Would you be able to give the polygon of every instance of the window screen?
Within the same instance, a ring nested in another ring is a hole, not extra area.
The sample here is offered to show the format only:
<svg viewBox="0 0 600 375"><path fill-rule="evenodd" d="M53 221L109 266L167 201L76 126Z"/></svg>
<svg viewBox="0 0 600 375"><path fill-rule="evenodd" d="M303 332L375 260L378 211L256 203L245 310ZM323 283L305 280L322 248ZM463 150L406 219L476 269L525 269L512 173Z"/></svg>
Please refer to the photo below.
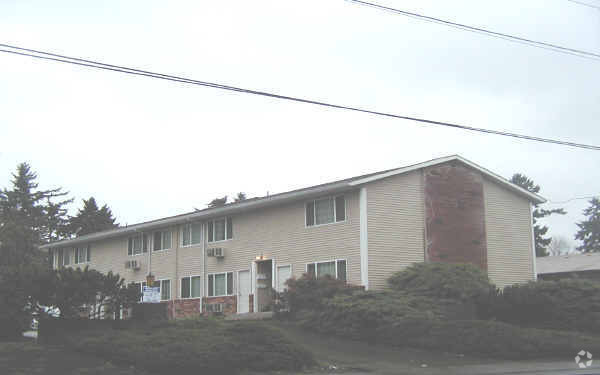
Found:
<svg viewBox="0 0 600 375"><path fill-rule="evenodd" d="M345 207L345 200L344 196L339 196L335 198L336 222L340 222L338 221L344 221L346 216Z"/></svg>
<svg viewBox="0 0 600 375"><path fill-rule="evenodd" d="M188 277L181 279L181 298L188 298L191 296L190 283L190 278Z"/></svg>

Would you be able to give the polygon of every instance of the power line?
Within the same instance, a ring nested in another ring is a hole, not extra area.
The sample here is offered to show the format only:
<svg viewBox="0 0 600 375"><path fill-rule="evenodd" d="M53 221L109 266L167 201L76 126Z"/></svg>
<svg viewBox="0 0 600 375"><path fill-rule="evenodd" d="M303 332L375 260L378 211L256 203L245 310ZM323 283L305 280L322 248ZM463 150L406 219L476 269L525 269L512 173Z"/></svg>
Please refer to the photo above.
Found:
<svg viewBox="0 0 600 375"><path fill-rule="evenodd" d="M575 0L566 0L568 1L577 4L585 6L592 8L594 8L598 10L600 10L600 6L598 6L583 2Z"/></svg>
<svg viewBox="0 0 600 375"><path fill-rule="evenodd" d="M596 195L579 197L575 197L564 201L548 201L549 204L564 204L577 200L586 200L600 197L600 194Z"/></svg>
<svg viewBox="0 0 600 375"><path fill-rule="evenodd" d="M225 90L303 103L370 114L373 115L413 121L421 123L495 135L499 135L533 141L600 151L600 146L585 144L521 134L504 131L473 127L465 125L401 115L356 107L330 103L304 98L290 96L220 84L212 82L202 81L171 75L159 73L89 60L36 50L4 44L0 44L0 47L9 48L14 50L0 49L0 52L46 60L93 68L172 81L209 87Z"/></svg>
<svg viewBox="0 0 600 375"><path fill-rule="evenodd" d="M486 35L497 38L528 45L544 49L585 58L595 60L600 60L600 54L582 50L566 47L555 44L543 42L486 29L472 26L416 13L389 7L383 5L360 0L345 0L353 3L378 9L429 22L431 22L467 31Z"/></svg>

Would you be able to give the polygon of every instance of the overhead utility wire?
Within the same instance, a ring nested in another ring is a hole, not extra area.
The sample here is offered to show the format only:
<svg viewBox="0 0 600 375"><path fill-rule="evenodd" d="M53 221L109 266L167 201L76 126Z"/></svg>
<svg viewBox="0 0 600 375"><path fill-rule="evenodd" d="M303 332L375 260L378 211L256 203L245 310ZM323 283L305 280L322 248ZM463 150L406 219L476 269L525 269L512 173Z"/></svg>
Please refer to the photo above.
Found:
<svg viewBox="0 0 600 375"><path fill-rule="evenodd" d="M575 197L567 200L561 201L550 201L550 200L546 203L553 204L565 204L573 201L580 200L586 200L595 198L600 197L600 194L596 195L579 197Z"/></svg>
<svg viewBox="0 0 600 375"><path fill-rule="evenodd" d="M593 150L600 150L600 146L572 142L495 130L468 126L459 124L413 117L355 107L329 103L305 98L295 97L225 85L192 79L131 68L78 58L3 44L0 47L10 48L15 50L0 49L1 52L64 63L142 76L209 87L238 92L291 101L370 114L380 116L408 120L433 125L442 126L477 132L504 136L540 142Z"/></svg>
<svg viewBox="0 0 600 375"><path fill-rule="evenodd" d="M386 6L380 4L359 0L346 0L346 1L406 16L413 18L457 28L462 30L486 35L514 42L562 53L595 60L600 60L600 54L582 50L566 47L560 45L539 41L481 28L442 19Z"/></svg>
<svg viewBox="0 0 600 375"><path fill-rule="evenodd" d="M575 0L566 0L568 1L577 4L585 6L599 10L600 10L600 6L598 6L583 2Z"/></svg>

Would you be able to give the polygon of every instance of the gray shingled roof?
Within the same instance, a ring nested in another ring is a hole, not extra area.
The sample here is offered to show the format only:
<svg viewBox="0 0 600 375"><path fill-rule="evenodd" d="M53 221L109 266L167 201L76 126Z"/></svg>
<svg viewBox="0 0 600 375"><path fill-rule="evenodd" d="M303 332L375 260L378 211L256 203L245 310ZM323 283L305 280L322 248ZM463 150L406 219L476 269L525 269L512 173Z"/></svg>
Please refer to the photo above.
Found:
<svg viewBox="0 0 600 375"><path fill-rule="evenodd" d="M540 274L559 273L594 270L600 270L600 253L594 253L592 254L578 254L559 256L554 256L540 257L536 258L536 265L537 273Z"/></svg>

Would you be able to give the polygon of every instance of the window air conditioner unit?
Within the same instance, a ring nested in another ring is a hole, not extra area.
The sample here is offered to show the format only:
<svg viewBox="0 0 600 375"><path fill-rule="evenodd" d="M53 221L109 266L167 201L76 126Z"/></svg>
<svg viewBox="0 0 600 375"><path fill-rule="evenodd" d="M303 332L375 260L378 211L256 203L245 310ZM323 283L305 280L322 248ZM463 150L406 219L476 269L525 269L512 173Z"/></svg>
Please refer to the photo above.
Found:
<svg viewBox="0 0 600 375"><path fill-rule="evenodd" d="M136 260L130 260L125 262L125 268L128 269L139 270L141 266L140 262L139 262Z"/></svg>
<svg viewBox="0 0 600 375"><path fill-rule="evenodd" d="M206 312L218 313L222 313L223 311L223 303L216 303L214 304L205 304Z"/></svg>
<svg viewBox="0 0 600 375"><path fill-rule="evenodd" d="M208 248L207 251L207 256L210 257L215 257L220 258L224 257L224 249L222 248Z"/></svg>

